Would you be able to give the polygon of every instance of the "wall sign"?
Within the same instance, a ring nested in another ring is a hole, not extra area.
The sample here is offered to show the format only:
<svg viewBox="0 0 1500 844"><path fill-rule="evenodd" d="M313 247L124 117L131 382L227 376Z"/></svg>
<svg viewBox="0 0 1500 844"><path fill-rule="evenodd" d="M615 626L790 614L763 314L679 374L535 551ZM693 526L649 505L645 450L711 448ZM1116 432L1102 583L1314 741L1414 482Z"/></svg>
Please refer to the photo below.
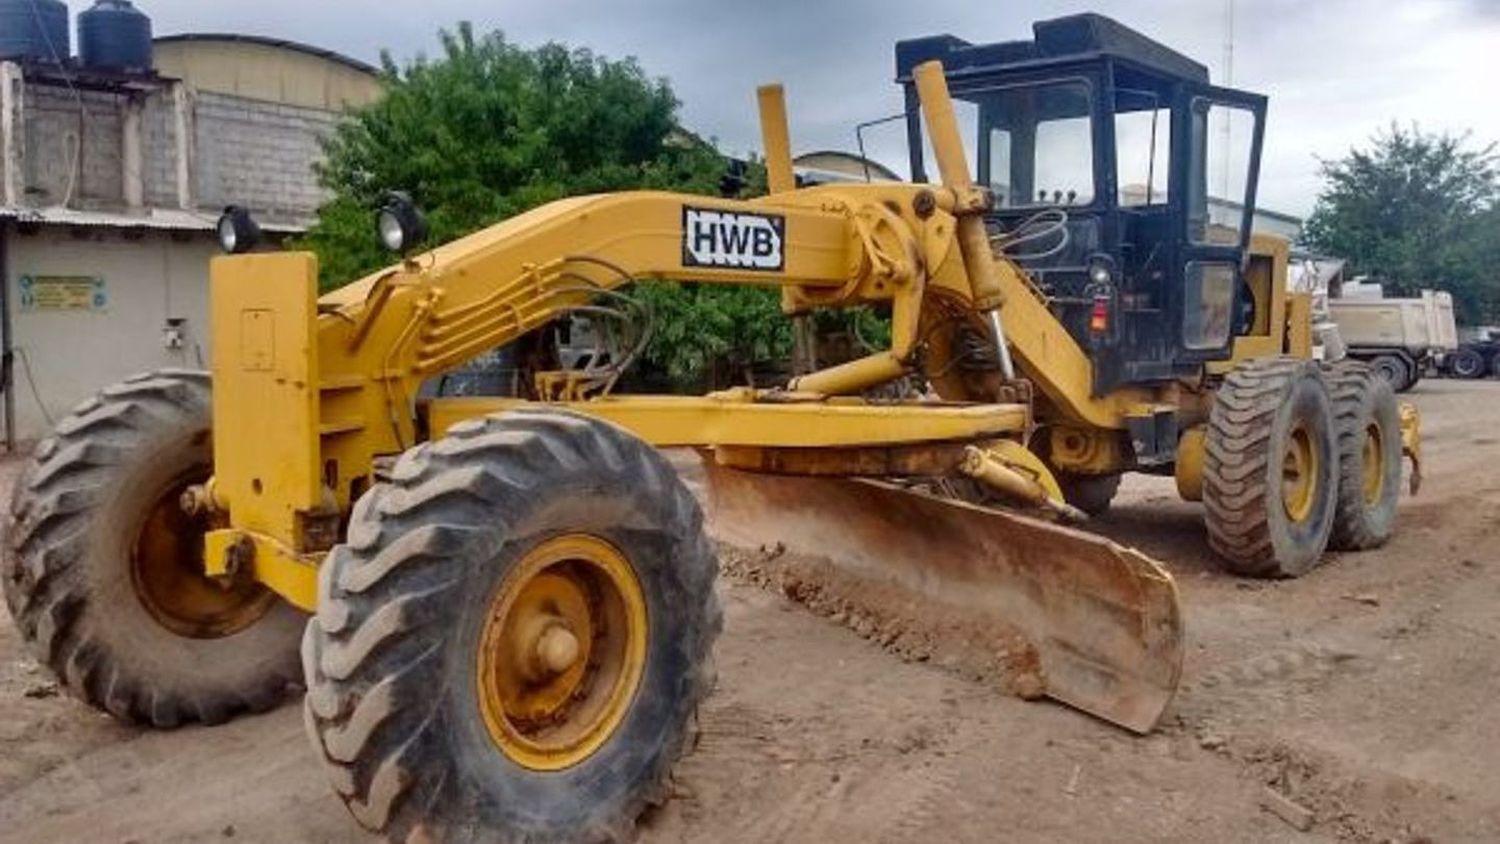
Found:
<svg viewBox="0 0 1500 844"><path fill-rule="evenodd" d="M63 311L81 311L98 312L107 309L108 301L104 278L84 276L62 276L26 275L19 278L19 304L22 312Z"/></svg>

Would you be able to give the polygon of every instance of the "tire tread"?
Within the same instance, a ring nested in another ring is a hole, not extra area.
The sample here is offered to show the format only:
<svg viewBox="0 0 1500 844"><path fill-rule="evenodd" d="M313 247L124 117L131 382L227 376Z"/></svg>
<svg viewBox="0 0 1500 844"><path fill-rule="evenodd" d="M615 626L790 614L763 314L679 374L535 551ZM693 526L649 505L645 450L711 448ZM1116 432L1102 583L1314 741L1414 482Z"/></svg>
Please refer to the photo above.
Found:
<svg viewBox="0 0 1500 844"><path fill-rule="evenodd" d="M320 607L307 626L302 652L308 687L304 721L338 793L360 824L395 841L442 824L440 809L458 797L452 761L430 749L440 716L431 690L440 662L437 649L452 618L442 609L456 599L465 579L450 573L451 559L486 537L484 527L505 518L507 501L536 494L538 486L566 476L603 477L638 495L662 495L692 530L691 557L713 561L715 552L702 533L702 514L665 459L621 430L581 415L546 411L519 411L465 422L451 428L444 439L411 449L396 462L388 481L373 488L355 508L346 543L333 549L320 574ZM693 708L709 692L708 652L723 622L712 586L716 566L674 565L684 594L702 602L708 629L698 643L685 693ZM579 831L588 840L626 837L643 809L666 799L670 767L685 749L684 735L675 735L661 765L639 784L621 816L599 820L597 828ZM528 841L524 832L487 829L484 840Z"/></svg>
<svg viewBox="0 0 1500 844"><path fill-rule="evenodd" d="M29 466L17 481L6 525L6 540L0 556L0 583L10 610L31 652L78 698L125 721L167 728L191 721L217 724L240 712L263 711L279 703L300 680L290 669L244 687L209 698L190 700L166 690L149 687L146 680L121 668L115 643L102 638L85 620L91 613L108 612L107 598L92 595L82 571L95 507L130 456L160 428L201 416L209 405L210 377L205 373L171 369L137 375L80 403L38 447Z"/></svg>
<svg viewBox="0 0 1500 844"><path fill-rule="evenodd" d="M1271 442L1274 420L1297 379L1310 376L1321 378L1315 362L1289 357L1271 357L1246 360L1228 373L1216 393L1206 432L1203 471L1203 500L1209 545L1235 574L1253 577L1274 577L1292 575L1278 559L1271 524L1271 500L1267 486L1272 461Z"/></svg>

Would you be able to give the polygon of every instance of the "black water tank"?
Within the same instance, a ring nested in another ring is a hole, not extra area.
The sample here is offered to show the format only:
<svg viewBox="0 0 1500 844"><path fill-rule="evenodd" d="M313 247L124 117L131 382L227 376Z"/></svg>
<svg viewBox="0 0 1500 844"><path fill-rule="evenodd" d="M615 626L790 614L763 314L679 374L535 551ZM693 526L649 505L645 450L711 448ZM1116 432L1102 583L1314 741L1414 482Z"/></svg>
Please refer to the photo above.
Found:
<svg viewBox="0 0 1500 844"><path fill-rule="evenodd" d="M68 61L70 52L68 7L60 0L0 0L0 59L24 59L59 63Z"/></svg>
<svg viewBox="0 0 1500 844"><path fill-rule="evenodd" d="M153 45L150 19L127 0L99 0L94 6L78 16L79 59L85 68L121 71L146 71L153 67Z"/></svg>

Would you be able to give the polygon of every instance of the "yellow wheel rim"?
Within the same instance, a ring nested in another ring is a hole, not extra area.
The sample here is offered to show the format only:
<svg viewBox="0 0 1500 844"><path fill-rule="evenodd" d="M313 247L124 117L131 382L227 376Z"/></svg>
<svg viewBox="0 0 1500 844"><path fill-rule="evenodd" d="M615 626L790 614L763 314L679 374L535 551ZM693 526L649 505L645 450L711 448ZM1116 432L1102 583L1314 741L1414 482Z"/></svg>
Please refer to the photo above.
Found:
<svg viewBox="0 0 1500 844"><path fill-rule="evenodd" d="M264 616L276 602L277 596L254 580L248 572L226 582L213 581L204 574L204 536L210 526L203 517L189 516L182 508L179 499L188 486L208 479L206 468L169 485L149 509L130 553L131 582L143 607L162 626L183 637L206 639L225 637L244 630Z"/></svg>
<svg viewBox="0 0 1500 844"><path fill-rule="evenodd" d="M1287 516L1294 522L1303 522L1311 514L1317 497L1318 485L1319 456L1311 435L1305 426L1299 425L1292 430L1283 459L1282 468L1282 481L1283 505Z"/></svg>
<svg viewBox="0 0 1500 844"><path fill-rule="evenodd" d="M496 747L511 761L532 770L557 771L581 763L602 746L621 724L632 703L644 673L648 631L645 597L631 564L614 545L590 535L568 534L545 542L528 552L501 584L486 613L477 656L477 689L485 727Z"/></svg>
<svg viewBox="0 0 1500 844"><path fill-rule="evenodd" d="M1362 469L1362 493L1365 504L1372 506L1377 505L1383 494L1384 479L1383 442L1380 426L1373 422L1366 429L1361 455Z"/></svg>

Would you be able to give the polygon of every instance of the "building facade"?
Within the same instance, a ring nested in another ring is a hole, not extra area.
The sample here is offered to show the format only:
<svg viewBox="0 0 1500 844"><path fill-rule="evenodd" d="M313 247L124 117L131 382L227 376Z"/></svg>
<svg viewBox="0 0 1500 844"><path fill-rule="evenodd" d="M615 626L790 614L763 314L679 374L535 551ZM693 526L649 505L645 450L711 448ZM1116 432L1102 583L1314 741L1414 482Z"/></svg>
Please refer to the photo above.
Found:
<svg viewBox="0 0 1500 844"><path fill-rule="evenodd" d="M325 198L312 169L321 156L321 143L345 110L377 99L382 86L376 69L343 56L292 42L238 35L174 35L155 40L155 72L127 74L78 68L77 63L0 62L0 326L3 330L0 371L7 445L44 436L53 421L96 390L131 374L165 366L206 367L208 267L216 248L213 225L228 204L249 207L272 237L303 232Z"/></svg>

